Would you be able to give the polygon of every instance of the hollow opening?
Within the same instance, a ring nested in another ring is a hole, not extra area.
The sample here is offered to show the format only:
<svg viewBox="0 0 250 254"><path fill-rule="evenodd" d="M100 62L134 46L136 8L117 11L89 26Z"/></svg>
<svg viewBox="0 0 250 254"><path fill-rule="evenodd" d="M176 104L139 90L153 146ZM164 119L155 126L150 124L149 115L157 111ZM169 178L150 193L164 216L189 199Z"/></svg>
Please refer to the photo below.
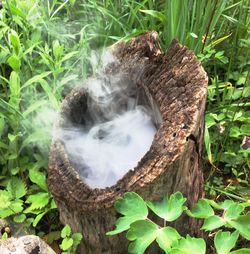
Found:
<svg viewBox="0 0 250 254"><path fill-rule="evenodd" d="M149 150L154 138L154 136L162 121L159 109L155 101L151 95L143 86L139 86L130 80L129 75L119 74L119 75L90 78L85 86L72 91L71 95L66 102L67 106L62 110L61 115L59 138L64 145L72 165L78 172L84 181L92 188L103 188L112 186L130 170L133 169Z"/></svg>

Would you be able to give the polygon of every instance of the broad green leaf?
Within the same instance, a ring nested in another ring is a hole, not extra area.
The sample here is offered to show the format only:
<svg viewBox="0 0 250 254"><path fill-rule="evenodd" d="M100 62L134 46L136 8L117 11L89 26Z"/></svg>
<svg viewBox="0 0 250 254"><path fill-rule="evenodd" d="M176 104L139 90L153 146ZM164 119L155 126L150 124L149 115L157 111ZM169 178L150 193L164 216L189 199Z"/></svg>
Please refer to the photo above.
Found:
<svg viewBox="0 0 250 254"><path fill-rule="evenodd" d="M219 228L225 224L225 221L220 217L216 215L212 216L211 216L205 219L204 223L202 227L203 230L207 231L211 231L217 228Z"/></svg>
<svg viewBox="0 0 250 254"><path fill-rule="evenodd" d="M28 213L34 211L32 210L40 209L46 206L49 202L49 193L45 192L39 192L39 193L32 195L30 195L26 201L26 203L32 204L23 212Z"/></svg>
<svg viewBox="0 0 250 254"><path fill-rule="evenodd" d="M231 200L227 199L225 200L221 203L219 203L220 208L226 210L227 209L234 204L235 204L235 202Z"/></svg>
<svg viewBox="0 0 250 254"><path fill-rule="evenodd" d="M189 253L196 254L205 254L206 250L206 244L204 240L205 239L197 238L191 238L188 234L186 238L184 238L180 239L179 242L176 247L175 247L168 253L171 254L191 254Z"/></svg>
<svg viewBox="0 0 250 254"><path fill-rule="evenodd" d="M189 214L190 215L193 217L200 218L206 218L214 215L214 212L208 201L205 199L201 199L195 204L194 204Z"/></svg>
<svg viewBox="0 0 250 254"><path fill-rule="evenodd" d="M127 239L134 242L129 244L129 245L128 249L129 253L138 254L143 254L149 245L156 239L158 227L157 225L150 221L143 220L139 220L131 224L127 234L126 235Z"/></svg>
<svg viewBox="0 0 250 254"><path fill-rule="evenodd" d="M20 198L26 195L27 191L26 185L23 182L20 178L16 177L12 177L10 181L9 181L7 185L7 189L11 194L13 198L13 199Z"/></svg>
<svg viewBox="0 0 250 254"><path fill-rule="evenodd" d="M244 210L244 206L240 204L235 203L230 206L229 206L224 215L224 219L227 220L237 219L238 215L239 217L240 215Z"/></svg>
<svg viewBox="0 0 250 254"><path fill-rule="evenodd" d="M0 210L6 208L10 205L11 201L11 196L9 192L5 190L0 190Z"/></svg>
<svg viewBox="0 0 250 254"><path fill-rule="evenodd" d="M158 11L152 10L140 10L140 11L149 15L160 20L162 22L164 22L166 18L164 14Z"/></svg>
<svg viewBox="0 0 250 254"><path fill-rule="evenodd" d="M34 167L33 168L29 170L29 177L32 182L36 184L42 189L46 191L48 190L46 181L46 177L45 172L43 173L39 171L39 170Z"/></svg>
<svg viewBox="0 0 250 254"><path fill-rule="evenodd" d="M70 236L71 232L71 229L69 225L67 223L62 230L61 233L61 237L64 238Z"/></svg>
<svg viewBox="0 0 250 254"><path fill-rule="evenodd" d="M116 229L107 233L107 235L112 235L117 234L126 230L129 228L130 224L138 220L142 220L146 219L148 214L148 210L145 202L139 195L134 192L128 192L123 195L123 197L118 198L116 202L115 203L115 207L116 211L124 216L118 219L116 223Z"/></svg>
<svg viewBox="0 0 250 254"><path fill-rule="evenodd" d="M230 254L250 254L250 248L244 248L230 252Z"/></svg>
<svg viewBox="0 0 250 254"><path fill-rule="evenodd" d="M236 219L229 221L228 222L229 224L240 232L240 234L248 240L250 240L250 213L249 211L246 215L242 215L240 216Z"/></svg>
<svg viewBox="0 0 250 254"><path fill-rule="evenodd" d="M217 254L228 254L230 251L235 245L239 235L239 233L240 232L236 231L231 234L229 231L223 232L220 229L220 231L216 233L214 240L215 247L217 252Z"/></svg>
<svg viewBox="0 0 250 254"><path fill-rule="evenodd" d="M173 221L177 219L182 213L186 208L183 206L186 200L180 192L173 193L169 198L165 196L161 202L155 202L153 203L149 201L150 202L147 202L148 207L157 215L167 221Z"/></svg>
<svg viewBox="0 0 250 254"><path fill-rule="evenodd" d="M74 240L74 245L76 245L80 244L81 241L83 237L81 233L74 233L72 236L73 242Z"/></svg>
<svg viewBox="0 0 250 254"><path fill-rule="evenodd" d="M8 58L8 63L13 70L17 72L21 71L20 70L21 64L21 62L18 56L14 54Z"/></svg>
<svg viewBox="0 0 250 254"><path fill-rule="evenodd" d="M172 246L172 245L177 243L177 242L181 237L178 232L174 228L170 227L166 227L159 229L157 233L156 241L162 250L163 249L167 254L168 252Z"/></svg>
<svg viewBox="0 0 250 254"><path fill-rule="evenodd" d="M1 209L0 210L0 218L5 218L11 215L16 214L22 212L23 208L23 201L19 199L13 201L12 200L10 204L7 208Z"/></svg>
<svg viewBox="0 0 250 254"><path fill-rule="evenodd" d="M73 246L73 239L71 238L66 237L68 238L64 238L61 245L60 244L61 249L65 251L66 250L67 250L71 247Z"/></svg>

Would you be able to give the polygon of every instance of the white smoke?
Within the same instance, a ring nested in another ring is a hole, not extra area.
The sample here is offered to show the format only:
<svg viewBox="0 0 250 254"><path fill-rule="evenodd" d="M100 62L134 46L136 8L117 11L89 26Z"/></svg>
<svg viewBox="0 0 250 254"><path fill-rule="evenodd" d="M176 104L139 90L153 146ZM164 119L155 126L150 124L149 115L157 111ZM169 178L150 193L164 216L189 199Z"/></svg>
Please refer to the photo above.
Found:
<svg viewBox="0 0 250 254"><path fill-rule="evenodd" d="M114 75L107 75L101 72L95 78L91 78L86 82L85 87L88 94L88 110L82 114L88 114L89 126L74 127L60 130L59 137L63 142L71 161L89 186L93 188L104 188L114 185L118 180L122 178L127 171L134 168L149 149L152 143L156 129L154 122L152 121L153 109L151 109L149 100L145 99L145 92L138 90L135 84L131 83L126 75L122 73ZM105 53L104 64L114 58Z"/></svg>

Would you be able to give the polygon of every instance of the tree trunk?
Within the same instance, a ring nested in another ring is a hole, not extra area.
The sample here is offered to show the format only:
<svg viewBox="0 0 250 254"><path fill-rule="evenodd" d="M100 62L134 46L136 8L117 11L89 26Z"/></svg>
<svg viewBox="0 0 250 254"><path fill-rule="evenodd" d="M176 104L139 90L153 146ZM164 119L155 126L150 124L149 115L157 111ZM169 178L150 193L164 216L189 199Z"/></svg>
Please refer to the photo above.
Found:
<svg viewBox="0 0 250 254"><path fill-rule="evenodd" d="M128 242L123 234L111 237L106 237L105 233L113 229L117 218L113 205L116 199L128 191L135 191L146 199L151 201L160 200L165 196L180 190L187 198L189 206L203 196L203 183L202 164L201 160L203 143L204 115L207 91L207 76L201 65L192 52L174 40L167 51L163 53L158 42L157 32L149 32L126 43L120 43L110 49L118 59L120 63L109 64L105 73L115 73L118 69L128 74L132 82L136 83L137 87L144 89L149 98L153 99L158 108L161 115L162 121L157 131L150 149L134 169L125 174L114 186L103 189L91 189L82 179L71 163L63 145L60 141L54 140L51 148L49 164L49 186L58 206L61 221L70 225L74 232L82 232L83 238L78 253L90 254L97 253L122 254L127 253ZM85 91L80 88L75 88L66 98L62 105L61 114L75 123L84 124L83 117L87 107L86 103L87 95ZM199 222L182 215L175 223L176 228L182 233L188 233L195 236L199 231ZM160 253L153 247L146 253ZM62 119L57 123L61 125L65 124Z"/></svg>

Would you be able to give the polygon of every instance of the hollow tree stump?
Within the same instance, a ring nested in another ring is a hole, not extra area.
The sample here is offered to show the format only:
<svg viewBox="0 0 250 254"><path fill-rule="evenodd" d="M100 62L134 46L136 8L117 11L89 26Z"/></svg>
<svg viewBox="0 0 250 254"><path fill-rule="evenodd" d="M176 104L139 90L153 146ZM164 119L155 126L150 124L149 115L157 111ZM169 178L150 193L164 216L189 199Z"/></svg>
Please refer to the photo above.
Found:
<svg viewBox="0 0 250 254"><path fill-rule="evenodd" d="M203 194L203 179L201 158L202 154L204 121L204 114L207 91L207 76L201 65L192 52L174 40L167 51L163 53L159 45L156 32L150 32L133 39L127 43L119 43L111 49L119 61L108 66L106 72L114 73L118 70L128 74L130 78L138 87L143 88L148 96L152 96L160 111L162 120L150 149L134 169L125 174L114 186L103 189L91 189L82 179L73 166L62 142L54 140L50 152L48 184L59 208L61 221L70 225L74 232L82 232L84 237L77 253L91 254L96 253L122 254L127 253L128 242L123 234L111 237L106 237L105 233L113 229L117 218L113 205L116 199L128 191L135 191L146 199L151 201L160 200L165 196L180 190L187 198L188 206L197 201ZM83 118L87 106L86 102L87 96L86 92L80 88L75 88L64 100L61 111L62 118L58 124L63 124L63 118L69 119L76 124L84 124ZM198 222L182 215L176 222L174 226L182 233L197 234L199 230ZM146 253L161 253L152 247Z"/></svg>

